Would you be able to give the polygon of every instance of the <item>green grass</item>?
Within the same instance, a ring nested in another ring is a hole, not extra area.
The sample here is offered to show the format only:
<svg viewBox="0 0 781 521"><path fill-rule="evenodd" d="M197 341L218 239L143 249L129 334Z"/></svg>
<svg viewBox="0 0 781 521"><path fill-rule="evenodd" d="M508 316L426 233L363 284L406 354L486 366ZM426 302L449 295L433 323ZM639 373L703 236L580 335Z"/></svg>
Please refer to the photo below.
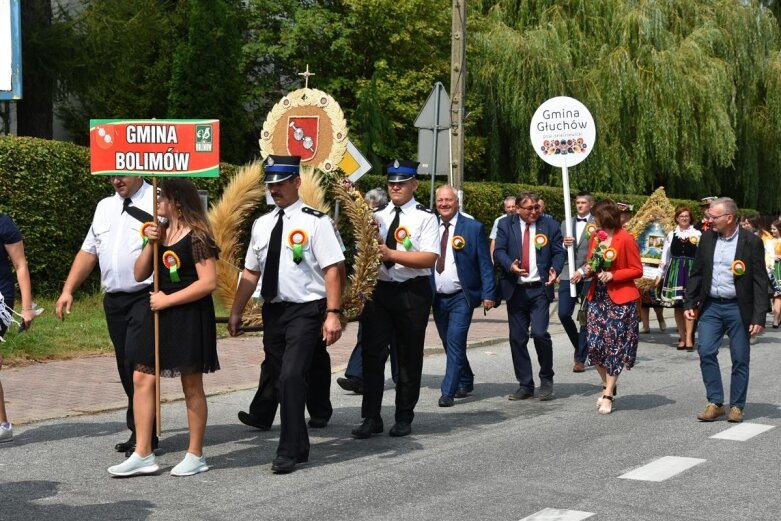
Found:
<svg viewBox="0 0 781 521"><path fill-rule="evenodd" d="M29 330L20 333L15 325L11 326L5 337L6 342L0 344L4 359L4 365L22 365L31 361L63 359L87 355L109 353L113 352L104 317L101 294L97 293L92 295L84 295L76 298L73 304L71 314L67 316L64 322L59 322L54 313L56 299L36 298L37 304L45 309L44 313L37 317Z"/></svg>
<svg viewBox="0 0 781 521"><path fill-rule="evenodd" d="M6 343L0 343L0 349L4 358L3 366L17 366L38 361L65 359L98 354L114 353L106 325L102 302L103 296L99 293L77 295L72 306L71 315L67 315L64 322L59 321L54 314L56 299L40 298L34 300L46 311L35 319L30 330L20 333L14 324L4 336ZM227 312L215 299L215 308L217 316L226 316ZM218 325L218 338L227 335L225 325Z"/></svg>

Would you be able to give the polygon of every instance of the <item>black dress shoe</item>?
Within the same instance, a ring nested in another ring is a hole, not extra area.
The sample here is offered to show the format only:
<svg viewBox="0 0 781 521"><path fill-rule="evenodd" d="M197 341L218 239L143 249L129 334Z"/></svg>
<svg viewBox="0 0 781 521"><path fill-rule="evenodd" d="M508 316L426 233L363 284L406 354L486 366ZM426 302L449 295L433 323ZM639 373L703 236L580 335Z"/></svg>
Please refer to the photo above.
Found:
<svg viewBox="0 0 781 521"><path fill-rule="evenodd" d="M130 438L125 442L120 443L116 444L114 448L118 452L125 452L131 450L135 448L136 442L135 433L131 433Z"/></svg>
<svg viewBox="0 0 781 521"><path fill-rule="evenodd" d="M329 419L318 418L312 417L308 422L309 427L314 428L323 428L327 427Z"/></svg>
<svg viewBox="0 0 781 521"><path fill-rule="evenodd" d="M389 436L394 437L402 437L411 434L411 424L407 422L400 421L395 423L393 427L389 431Z"/></svg>
<svg viewBox="0 0 781 521"><path fill-rule="evenodd" d="M238 419L244 424L258 429L262 431L267 431L271 429L271 425L264 424L256 417L250 414L243 411L238 412Z"/></svg>
<svg viewBox="0 0 781 521"><path fill-rule="evenodd" d="M295 458L279 456L273 460L271 469L273 473L278 474L285 474L293 472L295 468L297 461Z"/></svg>
<svg viewBox="0 0 781 521"><path fill-rule="evenodd" d="M134 439L133 441L133 445L126 450L124 454L126 458L129 458L135 451L136 446L135 441ZM159 439L156 435L154 436L153 437L152 444L152 448L153 452L157 450L159 446Z"/></svg>
<svg viewBox="0 0 781 521"><path fill-rule="evenodd" d="M512 401L525 400L534 397L534 392L524 387L519 387L514 393L508 395L508 399Z"/></svg>
<svg viewBox="0 0 781 521"><path fill-rule="evenodd" d="M440 407L452 407L454 404L454 397L445 395L443 395L439 398L438 405Z"/></svg>
<svg viewBox="0 0 781 521"><path fill-rule="evenodd" d="M459 387L456 392L454 397L457 399L466 398L472 391L472 389L462 388L464 387Z"/></svg>
<svg viewBox="0 0 781 521"><path fill-rule="evenodd" d="M363 383L361 380L351 377L338 377L337 380L337 384L343 389L347 391L351 391L357 394L363 394Z"/></svg>
<svg viewBox="0 0 781 521"><path fill-rule="evenodd" d="M382 433L384 429L382 420L380 419L365 418L362 422L360 426L352 430L351 432L354 438L359 439L368 439L374 434Z"/></svg>

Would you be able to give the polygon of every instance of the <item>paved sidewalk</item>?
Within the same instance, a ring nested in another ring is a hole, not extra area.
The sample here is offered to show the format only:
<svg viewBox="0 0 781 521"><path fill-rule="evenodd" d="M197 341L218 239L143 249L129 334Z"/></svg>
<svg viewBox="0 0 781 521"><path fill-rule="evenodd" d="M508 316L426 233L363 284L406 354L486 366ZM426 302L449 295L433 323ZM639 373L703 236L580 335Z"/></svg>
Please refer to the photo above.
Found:
<svg viewBox="0 0 781 521"><path fill-rule="evenodd" d="M127 407L113 356L95 356L62 361L48 362L2 371L2 379L9 419L18 425L50 419L94 413ZM259 375L259 365L263 358L260 336L244 336L236 338L227 337L217 340L221 371L204 376L204 383L207 394L211 395L256 388ZM469 348L508 342L507 308L504 304L497 309L489 311L485 317L482 308L476 308L468 338ZM358 324L350 323L340 340L329 348L333 373L342 373L355 344ZM183 399L179 379L163 378L161 386L162 401ZM432 318L427 329L425 345L426 354L442 352L442 346ZM550 334L563 332L557 316L557 300L551 307ZM565 349L569 356L571 345L553 345L557 357Z"/></svg>

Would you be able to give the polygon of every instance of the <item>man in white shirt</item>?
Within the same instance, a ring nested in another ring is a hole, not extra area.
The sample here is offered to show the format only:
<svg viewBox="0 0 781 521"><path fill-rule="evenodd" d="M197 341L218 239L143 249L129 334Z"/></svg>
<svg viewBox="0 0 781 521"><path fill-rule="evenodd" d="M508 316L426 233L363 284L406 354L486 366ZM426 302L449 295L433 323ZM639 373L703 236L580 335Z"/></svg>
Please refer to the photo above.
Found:
<svg viewBox="0 0 781 521"><path fill-rule="evenodd" d="M126 422L131 434L127 442L116 444L114 449L129 456L135 448L135 433L133 415L133 380L132 353L148 307L151 278L141 282L136 281L134 275L134 264L142 249L143 243L140 231L144 222L152 220L153 205L156 201L152 187L140 177L130 176L111 176L111 182L116 194L99 201L91 226L81 248L75 257L61 294L56 303L55 315L62 321L71 312L74 291L86 280L97 264L100 268L102 289L105 293L103 302L110 337L115 350L116 363L122 385L128 398ZM153 446L157 448L157 437L153 441Z"/></svg>

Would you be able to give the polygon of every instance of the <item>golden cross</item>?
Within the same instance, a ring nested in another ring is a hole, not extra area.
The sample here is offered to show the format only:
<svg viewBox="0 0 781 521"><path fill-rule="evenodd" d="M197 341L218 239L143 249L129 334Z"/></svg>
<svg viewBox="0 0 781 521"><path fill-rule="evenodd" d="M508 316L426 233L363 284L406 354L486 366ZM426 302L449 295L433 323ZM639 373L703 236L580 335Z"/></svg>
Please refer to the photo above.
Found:
<svg viewBox="0 0 781 521"><path fill-rule="evenodd" d="M308 81L310 76L314 76L316 74L309 71L309 65L307 64L305 72L301 73L298 73L299 76L303 76L305 79L305 88L308 88Z"/></svg>

